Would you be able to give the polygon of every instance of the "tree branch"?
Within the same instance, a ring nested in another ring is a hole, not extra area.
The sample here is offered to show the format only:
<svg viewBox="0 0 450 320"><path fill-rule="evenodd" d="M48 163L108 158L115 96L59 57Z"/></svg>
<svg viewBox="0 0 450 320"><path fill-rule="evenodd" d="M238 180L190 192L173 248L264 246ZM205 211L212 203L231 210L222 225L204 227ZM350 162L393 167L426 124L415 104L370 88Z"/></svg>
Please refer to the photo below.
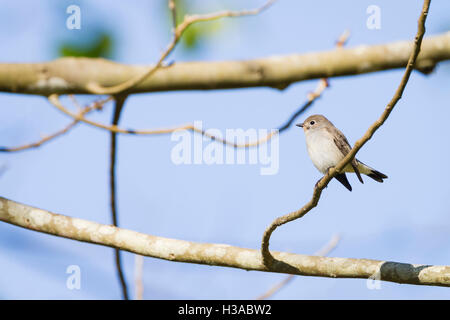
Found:
<svg viewBox="0 0 450 320"><path fill-rule="evenodd" d="M51 94L48 98L49 102L55 106L59 110L72 118L77 122L81 121L101 129L107 130L113 133L117 133L138 135L161 134L166 134L171 133L177 130L190 130L196 133L198 133L215 141L237 148L248 148L257 146L268 141L278 132L278 134L287 130L291 126L295 119L305 112L322 94L329 85L327 78L321 78L316 89L308 94L306 102L294 113L290 117L284 124L277 128L277 131L273 131L266 136L255 141L247 142L240 144L228 141L224 139L210 135L207 131L197 128L192 124L169 128L140 130L132 129L124 129L117 126L117 122L110 125L106 125L86 119L83 113L75 114L73 113L63 106L57 94ZM336 44L337 49L343 47L348 39L350 33L347 29L339 38Z"/></svg>
<svg viewBox="0 0 450 320"><path fill-rule="evenodd" d="M267 299L271 297L278 292L294 279L295 275L291 274L283 279L283 280L273 286L268 290L264 293L257 297L256 300L262 300ZM330 252L334 250L338 244L340 240L340 236L336 234L335 234L326 245L316 252L315 253L314 255L319 256L327 256Z"/></svg>
<svg viewBox="0 0 450 320"><path fill-rule="evenodd" d="M110 132L110 168L109 174L110 182L110 201L112 220L114 226L118 227L117 199L116 182L116 171L117 149L117 134L114 132ZM129 299L127 285L124 274L122 268L121 257L119 249L115 249L115 264L121 287L123 299L127 300ZM112 122L112 126L117 126L125 101L127 97L126 95L115 96L115 105Z"/></svg>
<svg viewBox="0 0 450 320"><path fill-rule="evenodd" d="M128 91L143 81L151 76L162 66L164 61L175 48L177 44L188 27L195 23L215 20L226 17L238 17L252 15L256 15L263 11L273 4L277 0L269 0L261 7L253 10L233 11L224 11L207 14L186 15L181 23L177 26L176 17L176 6L174 1L169 0L168 4L173 16L175 28L174 27L173 38L167 48L160 57L157 63L142 74L127 80L120 84L109 87L104 87L95 82L89 82L86 87L89 92L95 94L117 94L121 92Z"/></svg>
<svg viewBox="0 0 450 320"><path fill-rule="evenodd" d="M317 206L322 192L332 178L341 172L344 168L354 157L364 144L369 141L377 129L386 121L396 104L401 98L414 66L421 47L422 40L425 32L425 24L431 0L425 0L418 23L418 28L414 43L406 69L401 81L393 97L386 107L379 119L372 124L362 138L357 141L352 149L335 167L330 169L326 175L317 183L314 189L312 199L300 209L275 219L269 227L264 232L261 245L261 251L265 265L269 267L274 263L274 259L269 250L269 243L271 235L276 228L284 224L302 217L315 207Z"/></svg>
<svg viewBox="0 0 450 320"><path fill-rule="evenodd" d="M149 78L127 91L129 93L154 92L182 90L207 90L258 87L272 87L282 89L295 82L314 79L362 74L405 67L414 43L403 41L379 45L365 46L312 53L270 57L243 61L201 62L178 63L160 68ZM103 87L114 86L143 74L150 66L141 66L125 65L102 59L78 58L62 58L50 62L29 64L0 64L0 92L8 92L43 95L47 96L53 93L62 94L90 94L86 87L87 83L94 82ZM450 32L424 39L420 55L418 56L415 68L424 72L430 72L439 61L450 60Z"/></svg>
<svg viewBox="0 0 450 320"><path fill-rule="evenodd" d="M158 237L85 220L52 213L25 205L0 197L0 221L44 233L75 240L107 246L150 257L172 261L237 268L239 269L323 277L342 278L359 278L366 279L376 275L379 280L408 284L450 287L450 266L415 265L403 263L363 259L332 258L294 254L285 252L272 252L277 260L269 270L264 264L259 250L248 249L222 244L208 244Z"/></svg>
<svg viewBox="0 0 450 320"><path fill-rule="evenodd" d="M58 137L63 135L67 133L75 127L80 121L75 118L84 118L84 116L94 110L102 110L104 104L112 99L112 97L108 97L108 98L95 102L90 106L81 109L72 122L71 122L65 127L49 135L44 136L43 138L37 141L19 146L13 147L0 147L0 152L15 152L33 149L41 146L53 140Z"/></svg>

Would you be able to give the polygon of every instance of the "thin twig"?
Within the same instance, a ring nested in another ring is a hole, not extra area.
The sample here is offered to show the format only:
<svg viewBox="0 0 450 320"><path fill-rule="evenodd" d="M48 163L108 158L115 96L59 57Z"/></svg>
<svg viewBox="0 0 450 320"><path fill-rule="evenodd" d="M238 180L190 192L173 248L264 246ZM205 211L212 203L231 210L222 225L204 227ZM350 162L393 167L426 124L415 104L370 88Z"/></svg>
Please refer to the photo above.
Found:
<svg viewBox="0 0 450 320"><path fill-rule="evenodd" d="M173 28L172 32L174 33L176 32L177 24L177 12L175 2L175 0L169 0L168 2L168 6L172 16L172 20Z"/></svg>
<svg viewBox="0 0 450 320"><path fill-rule="evenodd" d="M269 250L269 242L271 235L276 228L284 224L302 217L312 209L317 206L322 192L332 178L341 172L346 165L350 162L365 143L370 140L373 135L377 130L386 121L394 107L401 98L409 79L417 57L419 53L422 41L425 31L425 24L431 0L425 0L422 9L421 15L418 22L418 28L413 47L405 72L399 85L393 97L386 107L379 119L372 124L362 138L357 141L352 149L335 167L330 169L326 175L317 183L314 189L312 199L300 209L275 219L269 227L264 232L261 245L261 251L265 267L270 268L275 261Z"/></svg>
<svg viewBox="0 0 450 320"><path fill-rule="evenodd" d="M113 225L117 227L118 225L117 200L116 191L116 170L117 148L117 136L115 132L111 132L110 157L110 200L111 210ZM127 300L129 299L127 286L121 263L121 257L119 249L115 249L115 262L118 276L120 281L122 292L123 299ZM118 124L123 106L127 96L121 95L119 96L115 96L115 104L113 117L112 124L117 125Z"/></svg>
<svg viewBox="0 0 450 320"><path fill-rule="evenodd" d="M130 134L137 135L152 135L169 134L181 130L189 130L200 134L216 141L235 147L253 146L258 144L258 141L246 144L241 146L223 139L214 136L210 134L206 131L202 129L196 127L192 124L188 124L170 128L151 129L145 130L124 129L119 127L115 124L109 125L102 124L88 119L82 115L73 113L63 106L57 94L51 94L48 98L49 102L53 105L59 110L74 119L111 132L112 133ZM270 139L272 135L276 133L275 129L274 131L265 138Z"/></svg>
<svg viewBox="0 0 450 320"><path fill-rule="evenodd" d="M130 134L144 135L151 134L165 134L170 133L176 130L190 129L191 125L186 125L172 128L168 128L145 130L141 130L123 129L115 125L105 125L88 119L82 116L83 115L76 114L70 111L65 107L64 107L59 99L59 94L51 94L48 98L49 102L62 112L76 120L81 121L96 127L107 130L113 133Z"/></svg>
<svg viewBox="0 0 450 320"><path fill-rule="evenodd" d="M130 134L139 135L150 135L167 134L172 133L179 130L189 130L203 135L210 138L235 147L235 144L222 139L220 139L199 128L196 127L192 124L188 124L180 126L169 128L154 129L144 130L124 129L119 127L115 124L110 125L106 125L90 120L86 118L82 115L73 113L63 106L57 94L51 94L48 98L49 102L62 112L76 120L81 121L96 127L106 130L110 131L112 133Z"/></svg>
<svg viewBox="0 0 450 320"><path fill-rule="evenodd" d="M327 78L321 78L316 88L313 92L308 93L307 100L297 111L293 113L285 123L277 128L278 134L289 129L293 122L302 114L308 110L315 101L317 99L321 96L325 89L329 87L329 83ZM274 133L270 133L270 134L266 136L255 142L243 144L236 144L234 145L236 148L256 146L269 140L274 136ZM347 41L350 35L350 31L345 30L343 34L339 37L335 47L339 48L343 47Z"/></svg>
<svg viewBox="0 0 450 320"><path fill-rule="evenodd" d="M294 279L295 275L292 274L287 276L280 282L271 287L268 291L256 298L258 300L262 300L270 298L272 296L279 291ZM339 234L335 234L329 241L329 242L314 254L317 256L327 256L330 252L334 250L338 244L341 238Z"/></svg>
<svg viewBox="0 0 450 320"><path fill-rule="evenodd" d="M321 96L325 89L329 87L329 82L327 78L321 78L315 90L307 95L307 100L301 108L300 108L294 113L291 116L283 125L278 128L278 132L282 132L288 129L296 119L308 109L315 101L317 99ZM345 30L338 39L335 46L339 49L343 47L347 42L349 38L350 34L350 30Z"/></svg>
<svg viewBox="0 0 450 320"><path fill-rule="evenodd" d="M67 115L75 119L105 130L123 134L145 135L160 134L168 134L178 130L189 130L209 138L217 142L237 148L248 148L257 146L268 141L276 135L284 131L286 131L299 116L309 109L316 99L320 97L325 89L329 86L328 80L326 78L322 78L313 92L308 93L306 102L294 113L290 117L286 122L275 130L273 130L266 136L259 139L259 140L242 143L241 144L229 141L225 139L214 136L210 134L205 130L197 128L192 124L183 125L171 128L151 129L144 130L124 129L113 125L113 126L106 125L86 119L83 115L73 113L63 106L59 100L57 95L53 94L49 96L49 101L61 111ZM346 42L350 34L347 29L339 38L336 44L336 48L341 48Z"/></svg>
<svg viewBox="0 0 450 320"><path fill-rule="evenodd" d="M14 152L27 150L39 147L48 142L68 132L76 126L81 120L75 119L64 128L49 135L46 135L38 141L19 146L13 147L0 147L0 152ZM90 106L81 109L77 115L77 117L83 117L87 114L94 110L101 110L106 102L110 101L113 97L108 97L108 98L95 102Z"/></svg>
<svg viewBox="0 0 450 320"><path fill-rule="evenodd" d="M207 14L186 15L181 23L177 25L173 33L173 38L166 49L162 54L155 65L141 75L117 85L110 87L104 87L94 82L87 83L86 89L91 93L96 94L117 94L125 91L137 85L152 75L162 66L164 61L174 49L183 34L188 27L195 23L215 20L226 17L238 17L252 15L256 15L263 11L273 4L276 0L269 0L261 7L253 10L233 11L223 11ZM169 0L169 7L174 15L176 8L174 1Z"/></svg>

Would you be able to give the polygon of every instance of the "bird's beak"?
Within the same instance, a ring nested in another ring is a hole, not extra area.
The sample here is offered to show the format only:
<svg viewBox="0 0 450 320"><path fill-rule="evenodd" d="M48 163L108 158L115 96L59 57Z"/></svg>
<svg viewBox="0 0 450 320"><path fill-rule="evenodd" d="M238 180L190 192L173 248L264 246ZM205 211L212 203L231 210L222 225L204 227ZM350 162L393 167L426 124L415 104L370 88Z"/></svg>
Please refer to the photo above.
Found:
<svg viewBox="0 0 450 320"><path fill-rule="evenodd" d="M303 127L303 123L298 123L300 124L296 124L297 127Z"/></svg>

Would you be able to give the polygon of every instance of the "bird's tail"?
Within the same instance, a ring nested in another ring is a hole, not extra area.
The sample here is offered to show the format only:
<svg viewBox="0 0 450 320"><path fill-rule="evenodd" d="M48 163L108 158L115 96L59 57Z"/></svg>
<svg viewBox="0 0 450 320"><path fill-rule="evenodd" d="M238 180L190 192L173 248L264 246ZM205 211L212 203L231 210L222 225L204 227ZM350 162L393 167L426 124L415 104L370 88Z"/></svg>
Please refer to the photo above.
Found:
<svg viewBox="0 0 450 320"><path fill-rule="evenodd" d="M383 179L387 179L389 177L388 176L370 167L359 161L358 162L358 168L360 172L370 177L376 181L382 183L383 181Z"/></svg>

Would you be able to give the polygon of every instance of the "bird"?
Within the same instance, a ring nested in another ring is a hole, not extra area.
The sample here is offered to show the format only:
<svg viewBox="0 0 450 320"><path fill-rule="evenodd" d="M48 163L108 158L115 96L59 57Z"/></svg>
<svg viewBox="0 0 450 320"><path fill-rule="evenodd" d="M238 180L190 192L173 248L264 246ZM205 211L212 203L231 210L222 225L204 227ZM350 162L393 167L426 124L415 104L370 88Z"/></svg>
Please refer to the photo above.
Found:
<svg viewBox="0 0 450 320"><path fill-rule="evenodd" d="M308 153L314 165L321 173L326 174L330 168L334 167L350 152L351 147L343 133L332 124L325 116L317 114L310 116L302 123L296 124L296 126L303 128ZM346 165L342 172L336 175L335 178L350 191L352 191L352 187L347 179L346 172L356 174L360 182L364 183L361 174L364 174L378 182L382 183L388 176L372 168L355 158L350 163Z"/></svg>

